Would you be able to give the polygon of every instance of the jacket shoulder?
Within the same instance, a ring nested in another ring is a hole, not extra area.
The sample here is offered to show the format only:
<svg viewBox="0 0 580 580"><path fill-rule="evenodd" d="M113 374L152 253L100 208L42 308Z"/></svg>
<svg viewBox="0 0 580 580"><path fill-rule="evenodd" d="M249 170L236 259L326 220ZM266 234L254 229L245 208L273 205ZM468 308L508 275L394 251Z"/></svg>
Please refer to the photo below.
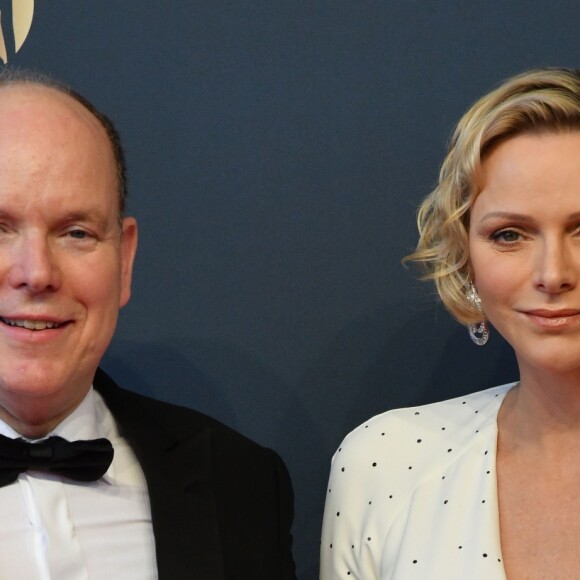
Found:
<svg viewBox="0 0 580 580"><path fill-rule="evenodd" d="M151 425L157 430L162 429L177 439L189 438L197 433L205 432L209 434L214 447L228 449L233 453L241 451L259 456L268 455L277 455L271 450L260 445L249 438L218 420L194 409L159 400L118 386L104 371L98 369L94 382L94 387L103 397L107 405L115 417L122 432L130 425L139 425L139 429L144 425Z"/></svg>

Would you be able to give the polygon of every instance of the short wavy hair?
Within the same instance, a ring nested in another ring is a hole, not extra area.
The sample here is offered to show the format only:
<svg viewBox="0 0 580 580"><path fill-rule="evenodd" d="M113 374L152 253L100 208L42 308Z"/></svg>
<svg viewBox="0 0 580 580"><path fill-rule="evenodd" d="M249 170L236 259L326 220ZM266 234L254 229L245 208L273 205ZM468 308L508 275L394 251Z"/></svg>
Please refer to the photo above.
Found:
<svg viewBox="0 0 580 580"><path fill-rule="evenodd" d="M434 280L439 295L446 308L460 322L466 324L481 321L482 315L465 296L471 277L468 241L470 210L479 192L478 183L482 162L492 149L503 141L524 133L552 133L580 130L580 70L548 68L529 71L506 80L497 88L479 99L462 117L452 135L447 154L440 171L438 185L424 200L418 210L417 221L419 240L415 251L403 259L404 263L411 261L419 262L425 269L424 279Z"/></svg>

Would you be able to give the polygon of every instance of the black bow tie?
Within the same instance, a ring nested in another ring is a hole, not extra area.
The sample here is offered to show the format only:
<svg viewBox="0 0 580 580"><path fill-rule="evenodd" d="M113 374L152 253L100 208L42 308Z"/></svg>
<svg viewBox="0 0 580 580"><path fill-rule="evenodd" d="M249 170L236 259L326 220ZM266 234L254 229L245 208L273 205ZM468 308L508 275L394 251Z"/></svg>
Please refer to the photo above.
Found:
<svg viewBox="0 0 580 580"><path fill-rule="evenodd" d="M69 442L60 437L54 436L37 443L29 443L22 439L13 439L0 435L0 487L7 485L15 481L19 474L30 469L42 470L64 476L77 481L95 481L104 475L109 467L113 458L114 450L109 440L103 438L94 440Z"/></svg>

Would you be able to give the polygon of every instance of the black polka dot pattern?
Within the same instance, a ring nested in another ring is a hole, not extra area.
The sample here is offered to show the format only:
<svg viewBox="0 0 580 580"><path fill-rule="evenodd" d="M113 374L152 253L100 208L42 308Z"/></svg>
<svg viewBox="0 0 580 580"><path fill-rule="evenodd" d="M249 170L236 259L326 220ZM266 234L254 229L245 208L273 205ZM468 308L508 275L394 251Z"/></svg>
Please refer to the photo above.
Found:
<svg viewBox="0 0 580 580"><path fill-rule="evenodd" d="M500 547L495 469L495 452L497 441L497 412L511 384L455 399L413 409L403 409L387 412L366 422L347 437L335 455L328 488L321 547L321 580L339 580L343 577L418 580L432 580L505 580Z"/></svg>

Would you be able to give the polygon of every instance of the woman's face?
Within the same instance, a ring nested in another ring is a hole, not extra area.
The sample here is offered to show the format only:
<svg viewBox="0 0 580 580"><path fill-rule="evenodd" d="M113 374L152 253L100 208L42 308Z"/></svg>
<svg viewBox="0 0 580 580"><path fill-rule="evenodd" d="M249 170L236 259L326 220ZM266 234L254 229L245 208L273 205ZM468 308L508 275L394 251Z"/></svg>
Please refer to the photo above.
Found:
<svg viewBox="0 0 580 580"><path fill-rule="evenodd" d="M556 372L580 371L580 130L571 133L525 134L510 139L497 146L482 163L482 189L471 210L469 240L470 258L475 285L481 298L485 315L515 350L520 366Z"/></svg>

